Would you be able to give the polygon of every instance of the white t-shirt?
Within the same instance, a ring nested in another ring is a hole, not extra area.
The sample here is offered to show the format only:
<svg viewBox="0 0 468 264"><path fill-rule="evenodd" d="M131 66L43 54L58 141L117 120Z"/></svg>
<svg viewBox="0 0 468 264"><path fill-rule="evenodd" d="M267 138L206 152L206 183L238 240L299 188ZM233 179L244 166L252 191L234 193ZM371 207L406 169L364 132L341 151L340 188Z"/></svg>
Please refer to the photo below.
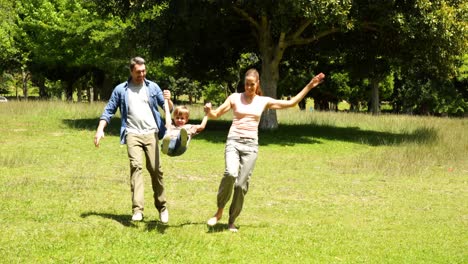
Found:
<svg viewBox="0 0 468 264"><path fill-rule="evenodd" d="M258 128L261 116L267 104L271 98L263 96L256 95L253 99L251 103L246 103L245 100L242 100L242 93L235 93L229 96L231 101L233 112L233 119L232 124L229 131L228 137L244 137L258 139Z"/></svg>
<svg viewBox="0 0 468 264"><path fill-rule="evenodd" d="M129 81L128 91L127 89L128 97L128 106L127 125L126 129L127 133L142 134L156 133L158 130L155 119L153 115L149 104L148 93L147 88L144 82L141 84L135 84Z"/></svg>

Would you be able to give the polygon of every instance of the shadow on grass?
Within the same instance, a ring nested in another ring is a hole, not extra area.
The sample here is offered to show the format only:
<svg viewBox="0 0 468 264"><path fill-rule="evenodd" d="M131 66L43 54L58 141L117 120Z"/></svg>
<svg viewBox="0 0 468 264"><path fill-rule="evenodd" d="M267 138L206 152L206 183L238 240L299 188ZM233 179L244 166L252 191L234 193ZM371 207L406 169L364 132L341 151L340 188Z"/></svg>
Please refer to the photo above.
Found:
<svg viewBox="0 0 468 264"><path fill-rule="evenodd" d="M159 221L153 221L155 220L146 222L146 230L151 232L151 231L156 230L159 232L157 233L163 234L165 233L166 229L170 227L168 224L163 224L163 223Z"/></svg>
<svg viewBox="0 0 468 264"><path fill-rule="evenodd" d="M63 123L69 127L74 129L83 130L96 131L97 127L99 123L99 118L94 118L96 119L66 119L62 120ZM121 118L117 117L114 117L108 125L105 130L106 135L117 136L119 136L120 132L120 130Z"/></svg>
<svg viewBox="0 0 468 264"><path fill-rule="evenodd" d="M180 228L189 225L203 225L206 223L188 222L176 225L168 224L163 224L162 222L158 221L151 221L147 223L147 225L146 229L149 231L157 230L159 233L164 234L166 229L171 228Z"/></svg>
<svg viewBox="0 0 468 264"><path fill-rule="evenodd" d="M144 220L140 222L135 222L131 221L131 216L127 214L123 215L115 214L104 213L90 212L82 213L80 217L85 218L91 216L98 216L104 218L113 220L118 222L124 226L129 227L135 228L139 226L144 225L146 230L150 232L156 230L159 234L164 234L168 228L180 228L189 225L206 225L206 223L188 222L176 225L165 224L160 221L150 220L152 221L146 221Z"/></svg>
<svg viewBox="0 0 468 264"><path fill-rule="evenodd" d="M227 224L223 224L217 223L216 225L212 226L208 226L208 230L207 233L215 233L224 232L228 231L228 226L230 226L226 223Z"/></svg>
<svg viewBox="0 0 468 264"><path fill-rule="evenodd" d="M280 124L277 130L259 132L259 145L266 145L275 144L283 146L291 146L297 144L319 144L322 140L333 140L350 142L374 146L385 145L392 145L410 142L419 143L429 143L437 139L437 134L434 129L423 127L419 128L407 133L396 133L368 130L363 130L358 127L338 127L320 124L312 124L290 125ZM196 136L196 139L201 139L215 143L224 143L232 121L214 120L210 120L207 125L206 130ZM95 131L99 120L97 119L66 119L62 122L71 128ZM120 118L113 118L106 130L106 135L119 136L120 122ZM191 123L198 124L202 120L191 120Z"/></svg>
<svg viewBox="0 0 468 264"><path fill-rule="evenodd" d="M142 225L144 225L147 227L145 229L149 231L156 230L161 234L165 233L165 230L170 226L159 221L144 221L137 222L131 221L131 216L127 214L123 215L104 213L90 212L86 212L88 213L82 213L80 217L85 218L91 216L98 216L104 218L113 220L118 222L124 226L128 227L132 227L135 228Z"/></svg>
<svg viewBox="0 0 468 264"><path fill-rule="evenodd" d="M98 216L104 218L110 219L115 221L127 227L136 227L136 226L131 220L129 215L125 214L126 215L111 214L107 213L87 212L88 213L83 213L82 212L81 217L84 218L91 216Z"/></svg>
<svg viewBox="0 0 468 264"><path fill-rule="evenodd" d="M363 130L358 127L341 127L319 124L312 124L290 125L280 124L277 130L259 132L259 145L266 145L274 144L284 146L291 146L297 144L319 144L323 140L330 140L343 141L369 145L373 146L386 145L394 145L408 142L423 143L429 143L437 139L437 134L434 129L423 127L419 128L407 133L396 133L368 130ZM212 142L225 142L231 123L230 121L216 121L209 122L205 131L195 137Z"/></svg>

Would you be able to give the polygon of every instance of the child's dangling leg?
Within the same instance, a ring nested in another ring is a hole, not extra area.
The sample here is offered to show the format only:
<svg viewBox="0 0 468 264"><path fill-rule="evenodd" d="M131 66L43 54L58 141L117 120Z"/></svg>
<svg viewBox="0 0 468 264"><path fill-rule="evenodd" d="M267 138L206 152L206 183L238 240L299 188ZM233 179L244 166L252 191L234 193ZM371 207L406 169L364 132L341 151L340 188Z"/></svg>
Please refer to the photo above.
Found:
<svg viewBox="0 0 468 264"><path fill-rule="evenodd" d="M170 143L169 148L167 155L172 156L179 156L183 154L187 150L188 144L190 140L187 130L184 128L182 128L177 138L178 139L172 139Z"/></svg>
<svg viewBox="0 0 468 264"><path fill-rule="evenodd" d="M162 145L161 149L162 153L167 154L168 154L170 141L171 141L170 135L166 134L163 139L162 141Z"/></svg>
<svg viewBox="0 0 468 264"><path fill-rule="evenodd" d="M185 148L187 147L188 141L188 133L186 129L184 128L183 127L180 131L180 147Z"/></svg>

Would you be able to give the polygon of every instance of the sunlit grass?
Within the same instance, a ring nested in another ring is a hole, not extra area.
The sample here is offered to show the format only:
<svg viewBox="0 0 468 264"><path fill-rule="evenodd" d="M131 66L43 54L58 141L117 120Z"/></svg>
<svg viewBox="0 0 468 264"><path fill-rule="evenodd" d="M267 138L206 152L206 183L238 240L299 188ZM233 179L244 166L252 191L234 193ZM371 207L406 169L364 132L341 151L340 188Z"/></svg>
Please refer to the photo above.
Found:
<svg viewBox="0 0 468 264"><path fill-rule="evenodd" d="M260 132L260 151L243 212L238 220L239 234L226 232L226 215L215 229L208 229L204 223L216 210L216 192L224 167L224 143L230 122L230 114L217 121L209 121L207 129L193 139L186 154L176 158L162 157L170 214L170 225L162 225L154 208L149 177L145 174L146 202L145 221L136 224L130 221L129 171L126 148L119 145L118 132L119 116L113 120L99 149L94 147L92 140L104 103L12 102L0 105L2 121L0 128L0 249L5 263L103 263L111 262L176 263L204 263L208 262L235 263L467 263L467 200L468 161L467 120L461 119L392 115L371 116L367 114L300 111L296 109L278 111L279 130ZM202 106L191 106L191 122L199 123L203 114Z"/></svg>

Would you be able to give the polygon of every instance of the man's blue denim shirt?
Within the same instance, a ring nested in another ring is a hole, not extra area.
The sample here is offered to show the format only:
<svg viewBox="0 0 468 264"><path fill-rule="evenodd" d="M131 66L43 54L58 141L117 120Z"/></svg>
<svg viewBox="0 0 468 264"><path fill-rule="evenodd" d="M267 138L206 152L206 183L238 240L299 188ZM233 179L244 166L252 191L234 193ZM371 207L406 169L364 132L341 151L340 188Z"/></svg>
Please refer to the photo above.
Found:
<svg viewBox="0 0 468 264"><path fill-rule="evenodd" d="M126 126L128 110L128 95L127 91L130 78L125 82L120 84L115 87L102 115L101 114L100 120L105 120L109 124L111 119L116 112L118 107L120 109L121 116L120 139L120 143L125 145L126 141L125 136L126 130ZM164 109L164 100L163 93L161 89L156 83L149 80L145 79L145 83L148 89L149 104L157 125L159 130L158 135L159 140L164 136L166 129L160 113L159 114L158 106Z"/></svg>

